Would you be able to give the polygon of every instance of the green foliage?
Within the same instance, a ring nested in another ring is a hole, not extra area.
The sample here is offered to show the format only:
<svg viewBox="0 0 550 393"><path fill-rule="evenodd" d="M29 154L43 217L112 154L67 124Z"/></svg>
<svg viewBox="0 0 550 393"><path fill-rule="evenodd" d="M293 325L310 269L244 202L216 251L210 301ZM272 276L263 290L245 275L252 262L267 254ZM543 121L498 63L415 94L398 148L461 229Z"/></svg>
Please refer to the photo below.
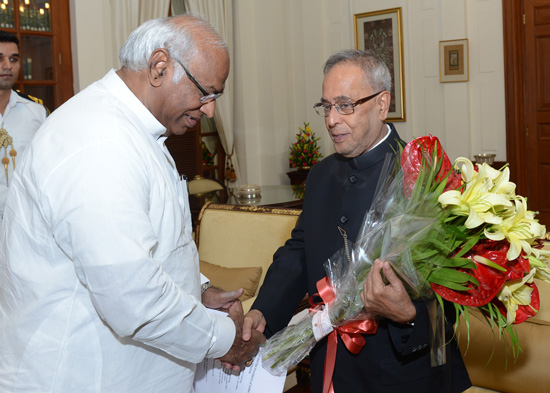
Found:
<svg viewBox="0 0 550 393"><path fill-rule="evenodd" d="M299 168L310 167L319 162L322 157L317 143L320 139L320 137L315 138L315 134L311 129L308 123L304 123L304 128L299 128L299 133L296 134L296 140L290 147L289 162L291 168Z"/></svg>
<svg viewBox="0 0 550 393"><path fill-rule="evenodd" d="M201 142L201 149L202 153L203 165L214 165L214 154L211 153L208 148L204 142Z"/></svg>

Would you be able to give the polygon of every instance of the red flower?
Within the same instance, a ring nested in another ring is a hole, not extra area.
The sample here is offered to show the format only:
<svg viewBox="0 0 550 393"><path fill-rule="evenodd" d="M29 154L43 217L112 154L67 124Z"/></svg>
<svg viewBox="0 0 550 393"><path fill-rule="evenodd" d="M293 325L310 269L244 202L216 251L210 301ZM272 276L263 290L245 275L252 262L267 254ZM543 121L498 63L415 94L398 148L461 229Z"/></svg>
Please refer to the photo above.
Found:
<svg viewBox="0 0 550 393"><path fill-rule="evenodd" d="M476 269L457 269L472 276L477 279L479 283L479 287L472 283L466 284L470 289L466 291L457 291L437 284L431 283L432 289L442 297L447 300L463 305L470 306L481 306L493 301L498 292L502 289L503 284L507 281L511 281L523 278L530 271L529 260L521 256L509 262L506 257L509 247L508 243L489 240L479 242L463 257L473 260L476 266ZM477 262L474 259L475 256L486 258L507 270L504 272Z"/></svg>
<svg viewBox="0 0 550 393"><path fill-rule="evenodd" d="M453 166L450 161L447 155L443 149L440 142L437 137L430 135L417 138L407 144L404 149L401 158L401 165L403 169L403 190L406 196L411 195L413 189L422 166L423 160L429 169L432 163L430 158L437 148L437 161L442 162L441 167L435 179L441 181L450 172L445 189L445 191L459 188L462 184L461 176L453 170Z"/></svg>
<svg viewBox="0 0 550 393"><path fill-rule="evenodd" d="M479 282L479 287L469 281L466 285L469 289L466 291L460 291L448 288L439 284L431 283L432 289L442 297L447 300L463 305L470 306L481 306L490 302L500 290L507 278L506 273L474 261L476 269L457 269L472 276ZM480 252L470 251L464 257L471 259L477 254L501 266L506 263L506 252L490 251Z"/></svg>

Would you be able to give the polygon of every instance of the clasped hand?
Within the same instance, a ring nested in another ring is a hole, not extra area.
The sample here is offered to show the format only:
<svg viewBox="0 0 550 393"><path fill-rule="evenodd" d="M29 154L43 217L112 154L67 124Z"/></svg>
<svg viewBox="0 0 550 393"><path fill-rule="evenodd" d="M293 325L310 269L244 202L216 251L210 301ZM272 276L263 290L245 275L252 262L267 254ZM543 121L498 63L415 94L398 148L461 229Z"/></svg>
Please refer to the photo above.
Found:
<svg viewBox="0 0 550 393"><path fill-rule="evenodd" d="M217 288L211 287L204 292L202 298L202 302L206 307L226 311L235 324L236 330L235 338L233 344L230 349L224 356L219 359L224 367L238 371L244 368L244 364L251 359L258 353L259 347L265 340L263 333L257 330L253 331L246 335L243 334L244 313L241 302L237 299L243 294L243 289L227 292Z"/></svg>
<svg viewBox="0 0 550 393"><path fill-rule="evenodd" d="M397 276L391 267L389 262L384 262L376 260L365 280L361 297L365 309L371 315L384 317L398 323L405 323L414 321L416 314L416 310L402 282ZM387 279L387 284L383 281L382 274Z"/></svg>

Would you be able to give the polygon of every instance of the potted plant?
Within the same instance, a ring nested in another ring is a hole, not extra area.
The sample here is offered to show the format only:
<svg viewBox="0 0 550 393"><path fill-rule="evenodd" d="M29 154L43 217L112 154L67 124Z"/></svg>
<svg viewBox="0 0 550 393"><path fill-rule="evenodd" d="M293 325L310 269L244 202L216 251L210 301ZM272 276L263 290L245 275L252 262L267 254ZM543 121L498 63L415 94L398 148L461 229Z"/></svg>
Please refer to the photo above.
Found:
<svg viewBox="0 0 550 393"><path fill-rule="evenodd" d="M308 170L322 158L318 144L320 137L316 138L308 123L304 123L304 128L298 127L299 131L296 135L296 141L290 146L289 163L291 168L296 168L299 170Z"/></svg>

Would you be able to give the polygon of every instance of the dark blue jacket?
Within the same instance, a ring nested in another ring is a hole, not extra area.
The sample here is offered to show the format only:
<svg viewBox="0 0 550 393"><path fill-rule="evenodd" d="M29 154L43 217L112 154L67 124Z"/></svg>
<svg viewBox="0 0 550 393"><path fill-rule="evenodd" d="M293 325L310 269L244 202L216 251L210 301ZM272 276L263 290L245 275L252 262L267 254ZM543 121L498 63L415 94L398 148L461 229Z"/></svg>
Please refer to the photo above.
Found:
<svg viewBox="0 0 550 393"><path fill-rule="evenodd" d="M304 295L317 293L316 282L326 275L323 265L336 252L344 247L344 241L338 227L345 230L350 241L355 241L366 213L371 204L386 155L395 153L401 140L393 124L389 124L392 131L385 141L373 149L356 158L350 159L334 154L312 167L306 183L306 195L302 213L290 239L276 252L258 296L252 308L260 310L267 320L266 336L270 336L286 326ZM358 355L351 354L339 339L336 363L333 379L335 393L367 392L372 393L430 393L457 393L466 390L471 384L456 342L452 338L452 326L448 324L447 364L437 367L430 367L429 320L426 303L415 301L417 312L414 327L398 324L381 318L377 333L373 335L365 335L366 345ZM318 343L310 354L312 366L312 393L321 392L326 346L326 338Z"/></svg>

